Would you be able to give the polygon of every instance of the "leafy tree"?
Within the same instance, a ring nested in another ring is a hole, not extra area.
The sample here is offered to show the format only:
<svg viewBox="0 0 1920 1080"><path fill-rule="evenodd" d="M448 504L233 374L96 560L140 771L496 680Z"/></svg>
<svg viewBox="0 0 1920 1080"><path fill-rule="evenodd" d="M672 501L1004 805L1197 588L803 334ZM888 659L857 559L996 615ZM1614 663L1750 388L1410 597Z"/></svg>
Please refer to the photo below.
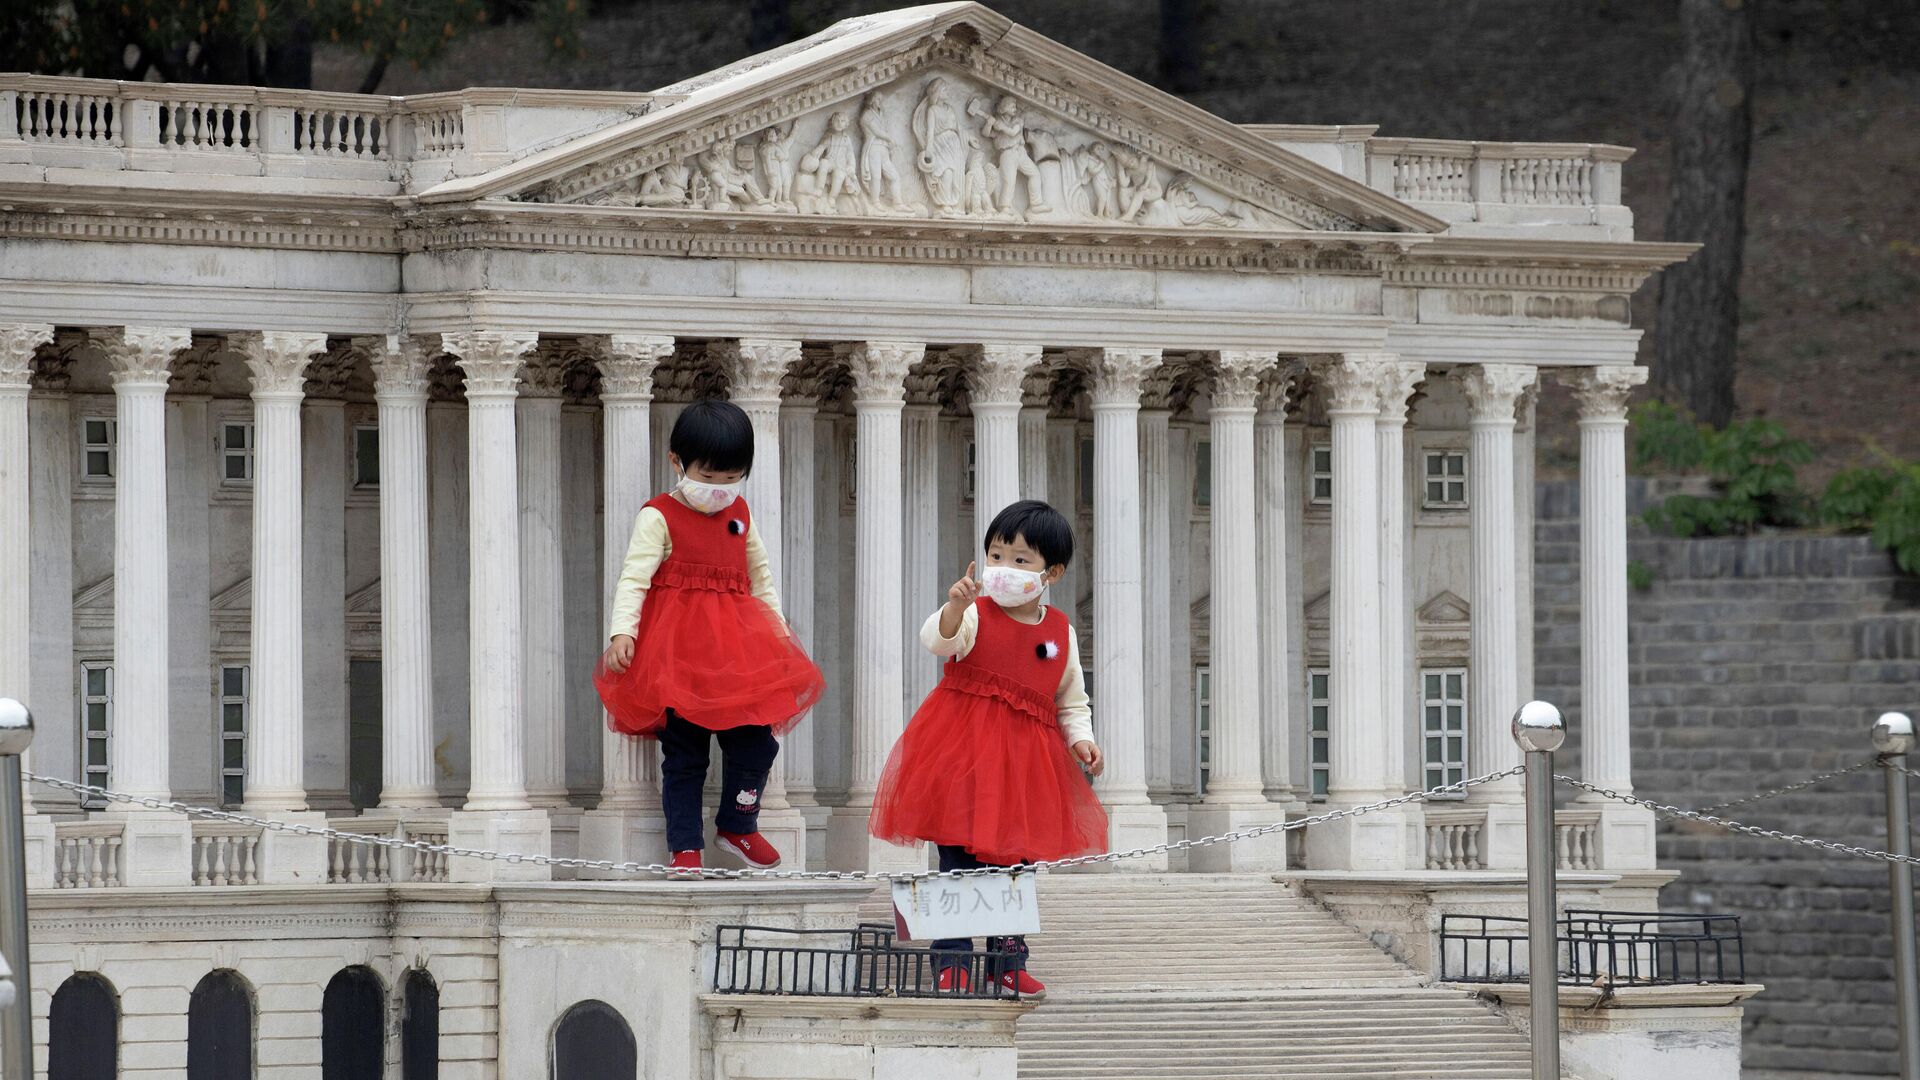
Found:
<svg viewBox="0 0 1920 1080"><path fill-rule="evenodd" d="M312 47L319 40L356 45L370 61L360 92L375 92L391 60L428 64L462 34L490 23L519 19L535 20L549 49L557 53L575 52L586 0L11 0L0 4L0 70L138 80L154 76L168 81L309 88L312 82Z"/></svg>

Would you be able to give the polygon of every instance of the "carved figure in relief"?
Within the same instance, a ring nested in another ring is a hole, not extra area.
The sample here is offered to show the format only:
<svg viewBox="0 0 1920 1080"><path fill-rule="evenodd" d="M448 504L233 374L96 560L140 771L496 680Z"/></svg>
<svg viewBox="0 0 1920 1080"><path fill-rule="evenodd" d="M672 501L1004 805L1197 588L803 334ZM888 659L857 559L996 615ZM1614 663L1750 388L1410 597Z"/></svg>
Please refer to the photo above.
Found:
<svg viewBox="0 0 1920 1080"><path fill-rule="evenodd" d="M999 204L1002 209L1011 211L1020 178L1028 182L1028 214L1045 214L1052 210L1045 197L1038 165L1029 154L1025 138L1025 123L1019 113L1018 104L1011 95L1002 97L991 114L985 109L984 99L976 98L968 105L969 114L982 120L982 134L991 140L998 154L998 169L1000 177Z"/></svg>
<svg viewBox="0 0 1920 1080"><path fill-rule="evenodd" d="M942 215L953 215L966 212L968 146L978 142L965 130L960 112L945 96L946 79L937 76L929 80L912 115L911 126L919 151L916 162L935 212Z"/></svg>
<svg viewBox="0 0 1920 1080"><path fill-rule="evenodd" d="M1163 197L1148 202L1142 211L1141 224L1157 227L1192 226L1215 227L1236 227L1240 221L1203 204L1194 189L1195 181L1191 175L1181 172L1167 187Z"/></svg>
<svg viewBox="0 0 1920 1080"><path fill-rule="evenodd" d="M641 177L635 201L636 205L647 207L684 207L690 204L693 172L687 165L680 163L670 163L650 171Z"/></svg>
<svg viewBox="0 0 1920 1080"><path fill-rule="evenodd" d="M1095 142L1079 150L1074 156L1081 180L1082 204L1075 207L1082 215L1105 219L1118 217L1117 186L1111 149L1105 142Z"/></svg>
<svg viewBox="0 0 1920 1080"><path fill-rule="evenodd" d="M757 160L766 183L766 195L770 201L788 210L794 206L790 165L790 140L796 123L791 120L783 125L774 125L762 131L756 144Z"/></svg>
<svg viewBox="0 0 1920 1080"><path fill-rule="evenodd" d="M899 211L908 208L902 193L900 177L894 161L894 142L883 130L887 101L881 90L873 90L864 100L859 118L859 123L864 142L860 158L860 180L873 206Z"/></svg>
<svg viewBox="0 0 1920 1080"><path fill-rule="evenodd" d="M848 114L843 111L831 115L821 142L802 159L801 170L815 175L812 200L818 208L815 212L832 213L839 211L839 201L842 196L852 197L856 213L868 213L868 206L859 178L860 158L857 140L851 131Z"/></svg>
<svg viewBox="0 0 1920 1080"><path fill-rule="evenodd" d="M999 185L999 170L992 164L986 145L977 136L967 139L965 186L965 213L974 216L997 216L998 210L995 204L995 193Z"/></svg>
<svg viewBox="0 0 1920 1080"><path fill-rule="evenodd" d="M1119 165L1118 186L1121 205L1120 220L1134 221L1147 204L1162 197L1165 191L1158 178L1156 164L1144 153L1122 146L1114 152Z"/></svg>
<svg viewBox="0 0 1920 1080"><path fill-rule="evenodd" d="M735 199L746 200L751 206L764 207L768 201L752 174L742 169L733 161L733 146L716 144L696 156L695 163L707 184L706 203L708 209L721 210L733 208Z"/></svg>

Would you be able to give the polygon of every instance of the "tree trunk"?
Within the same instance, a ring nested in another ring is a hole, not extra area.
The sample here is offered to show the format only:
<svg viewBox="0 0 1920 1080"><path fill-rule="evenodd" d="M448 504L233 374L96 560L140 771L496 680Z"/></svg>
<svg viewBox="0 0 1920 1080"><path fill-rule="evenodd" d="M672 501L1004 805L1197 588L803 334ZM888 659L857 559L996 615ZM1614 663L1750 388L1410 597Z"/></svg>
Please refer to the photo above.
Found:
<svg viewBox="0 0 1920 1080"><path fill-rule="evenodd" d="M1651 378L1657 397L1690 409L1699 419L1718 427L1730 422L1733 413L1746 185L1750 145L1754 52L1751 24L1744 0L1680 0L1684 53L1674 134L1674 159L1667 238L1701 243L1704 247L1686 262L1663 271Z"/></svg>
<svg viewBox="0 0 1920 1080"><path fill-rule="evenodd" d="M791 0L750 0L749 17L748 46L751 52L764 51L785 43L791 39Z"/></svg>
<svg viewBox="0 0 1920 1080"><path fill-rule="evenodd" d="M1163 88L1175 93L1186 93L1201 89L1204 85L1200 45L1210 0L1159 0L1159 32L1158 81Z"/></svg>

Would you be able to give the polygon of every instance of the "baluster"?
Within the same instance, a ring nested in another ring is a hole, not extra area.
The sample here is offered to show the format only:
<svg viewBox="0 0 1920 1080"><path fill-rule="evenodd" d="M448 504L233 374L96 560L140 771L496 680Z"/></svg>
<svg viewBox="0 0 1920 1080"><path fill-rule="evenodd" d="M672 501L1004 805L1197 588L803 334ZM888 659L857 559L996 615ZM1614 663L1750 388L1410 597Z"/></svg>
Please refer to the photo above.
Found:
<svg viewBox="0 0 1920 1080"><path fill-rule="evenodd" d="M117 835L107 837L103 850L104 856L105 886L110 887L119 887L124 883L121 871L122 837Z"/></svg>
<svg viewBox="0 0 1920 1080"><path fill-rule="evenodd" d="M1479 843L1482 825L1478 823L1464 827L1467 831L1466 840L1465 869L1478 870L1483 868L1480 854Z"/></svg>
<svg viewBox="0 0 1920 1080"><path fill-rule="evenodd" d="M253 834L245 838L244 856L245 860L244 867L245 873L244 882L250 885L259 883L259 871L258 858L259 834Z"/></svg>
<svg viewBox="0 0 1920 1080"><path fill-rule="evenodd" d="M103 837L95 836L88 838L88 870L87 883L89 887L102 887L105 883L106 877L104 860L105 846Z"/></svg>

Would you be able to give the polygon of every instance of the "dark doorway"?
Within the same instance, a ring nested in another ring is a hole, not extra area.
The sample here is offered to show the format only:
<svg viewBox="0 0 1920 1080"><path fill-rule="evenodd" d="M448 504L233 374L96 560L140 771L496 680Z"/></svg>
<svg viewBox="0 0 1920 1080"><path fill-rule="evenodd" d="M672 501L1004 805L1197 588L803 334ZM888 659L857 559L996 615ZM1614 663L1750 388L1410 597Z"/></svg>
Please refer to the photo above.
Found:
<svg viewBox="0 0 1920 1080"><path fill-rule="evenodd" d="M439 1023L439 996L437 985L428 971L418 968L407 971L402 981L402 996L401 1055L403 1080L437 1080Z"/></svg>
<svg viewBox="0 0 1920 1080"><path fill-rule="evenodd" d="M383 1080L385 1052L385 997L383 984L372 970L362 965L343 968L330 980L324 992L322 1014L322 1080Z"/></svg>
<svg viewBox="0 0 1920 1080"><path fill-rule="evenodd" d="M60 985L51 1001L48 1080L114 1080L117 1074L118 1026L119 1020L116 994L108 980L94 973L76 973Z"/></svg>
<svg viewBox="0 0 1920 1080"><path fill-rule="evenodd" d="M616 1010L602 1001L586 1000L573 1005L562 1016L554 1031L552 1053L552 1080L632 1080L637 1077L637 1046L630 1028Z"/></svg>
<svg viewBox="0 0 1920 1080"><path fill-rule="evenodd" d="M382 748L383 732L382 670L380 660L355 658L349 660L349 713L348 784L350 801L355 809L364 810L378 806L382 789L383 752Z"/></svg>
<svg viewBox="0 0 1920 1080"><path fill-rule="evenodd" d="M189 1003L187 1073L188 1080L247 1080L253 1076L253 1051L254 1017L250 990L238 974L230 970L216 970L203 977L192 992Z"/></svg>

